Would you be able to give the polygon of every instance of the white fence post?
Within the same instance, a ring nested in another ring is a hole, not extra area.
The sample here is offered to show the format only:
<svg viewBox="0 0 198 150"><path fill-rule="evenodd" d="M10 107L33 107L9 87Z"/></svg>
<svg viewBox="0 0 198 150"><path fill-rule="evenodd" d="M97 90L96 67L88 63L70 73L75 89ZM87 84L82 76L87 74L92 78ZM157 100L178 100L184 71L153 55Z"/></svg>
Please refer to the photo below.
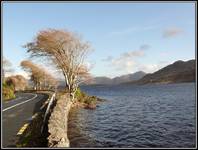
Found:
<svg viewBox="0 0 198 150"><path fill-rule="evenodd" d="M41 134L43 131L46 120L46 118L48 114L53 101L55 98L56 93L54 93L51 98L48 104L44 117L43 124L41 128Z"/></svg>

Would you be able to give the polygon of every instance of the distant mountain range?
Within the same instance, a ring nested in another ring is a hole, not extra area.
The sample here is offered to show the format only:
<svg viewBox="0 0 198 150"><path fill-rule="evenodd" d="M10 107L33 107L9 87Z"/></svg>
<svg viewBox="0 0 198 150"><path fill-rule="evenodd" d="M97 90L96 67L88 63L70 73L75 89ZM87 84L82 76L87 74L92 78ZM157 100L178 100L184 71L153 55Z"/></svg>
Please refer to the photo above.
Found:
<svg viewBox="0 0 198 150"><path fill-rule="evenodd" d="M139 84L159 83L173 83L190 82L195 82L196 70L195 71L196 66L195 64L195 60L183 61L180 60L175 62L174 63L167 66L151 74L148 74L144 76L144 77L137 81L133 82L134 81L128 82L128 84L132 83Z"/></svg>
<svg viewBox="0 0 198 150"><path fill-rule="evenodd" d="M141 71L131 74L124 75L113 78L112 79L107 77L97 77L93 78L92 82L90 83L93 84L118 84L127 82L136 81L140 79L146 75L146 73L142 71Z"/></svg>
<svg viewBox="0 0 198 150"><path fill-rule="evenodd" d="M126 84L148 84L152 83L156 84L165 83L174 83L191 82L195 82L196 71L195 67L196 68L195 59L187 61L182 61L180 60L173 63L153 73L147 74L145 72L141 71L136 72L136 73L124 75L113 78L109 78L104 76L100 77L97 77L93 78L93 79L89 85L107 85ZM60 83L60 85L64 85L65 84L62 80Z"/></svg>

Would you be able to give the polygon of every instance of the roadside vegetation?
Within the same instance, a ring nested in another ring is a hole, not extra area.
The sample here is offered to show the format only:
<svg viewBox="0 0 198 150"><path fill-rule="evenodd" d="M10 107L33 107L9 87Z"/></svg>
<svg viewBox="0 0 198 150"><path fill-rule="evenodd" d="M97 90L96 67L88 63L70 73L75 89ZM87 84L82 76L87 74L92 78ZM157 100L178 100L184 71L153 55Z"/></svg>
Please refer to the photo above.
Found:
<svg viewBox="0 0 198 150"><path fill-rule="evenodd" d="M13 84L9 84L6 82L5 75L6 73L10 73L13 72L12 65L10 61L4 57L3 58L3 63L2 78L3 82L2 89L2 94L3 100L9 100L15 98L14 90L14 86Z"/></svg>
<svg viewBox="0 0 198 150"><path fill-rule="evenodd" d="M2 91L3 89L2 95L3 93L2 97L3 95L3 100L9 100L15 98L14 90L14 86L12 85L8 85L4 80L3 82L3 86Z"/></svg>
<svg viewBox="0 0 198 150"><path fill-rule="evenodd" d="M2 69L3 74L2 78L3 82L2 89L2 94L3 100L10 100L16 97L15 94L16 91L21 91L25 90L28 86L28 82L26 78L25 78L21 75L12 75L12 74L14 71L13 67L12 69L12 64L9 60L4 57L3 58L3 71Z"/></svg>
<svg viewBox="0 0 198 150"><path fill-rule="evenodd" d="M6 100L12 99L15 98L15 92L19 91L23 91L27 89L28 85L28 83L27 79L26 79L21 75L16 75L14 76L9 76L4 78L3 85L3 99Z"/></svg>

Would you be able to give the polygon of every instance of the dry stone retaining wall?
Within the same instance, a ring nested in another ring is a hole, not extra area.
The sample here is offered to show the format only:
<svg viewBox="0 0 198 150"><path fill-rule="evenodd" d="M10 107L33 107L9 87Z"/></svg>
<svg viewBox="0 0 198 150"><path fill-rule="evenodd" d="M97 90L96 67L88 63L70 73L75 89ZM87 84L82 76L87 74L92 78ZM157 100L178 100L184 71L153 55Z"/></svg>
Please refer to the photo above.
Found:
<svg viewBox="0 0 198 150"><path fill-rule="evenodd" d="M48 131L50 135L49 134L48 141L48 146L51 147L69 147L69 140L67 134L68 115L72 104L72 103L69 99L69 95L67 94L64 95L62 95L57 101L56 105L53 110L49 119L48 126Z"/></svg>

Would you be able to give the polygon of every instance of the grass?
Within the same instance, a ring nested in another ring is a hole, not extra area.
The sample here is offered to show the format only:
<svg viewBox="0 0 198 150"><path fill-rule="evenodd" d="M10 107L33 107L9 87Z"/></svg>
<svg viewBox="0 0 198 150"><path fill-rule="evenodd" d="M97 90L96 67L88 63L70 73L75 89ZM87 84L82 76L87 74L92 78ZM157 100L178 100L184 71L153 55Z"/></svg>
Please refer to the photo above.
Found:
<svg viewBox="0 0 198 150"><path fill-rule="evenodd" d="M21 143L16 144L16 147L26 147L31 139L32 137L31 132L28 132L23 138L20 142Z"/></svg>

